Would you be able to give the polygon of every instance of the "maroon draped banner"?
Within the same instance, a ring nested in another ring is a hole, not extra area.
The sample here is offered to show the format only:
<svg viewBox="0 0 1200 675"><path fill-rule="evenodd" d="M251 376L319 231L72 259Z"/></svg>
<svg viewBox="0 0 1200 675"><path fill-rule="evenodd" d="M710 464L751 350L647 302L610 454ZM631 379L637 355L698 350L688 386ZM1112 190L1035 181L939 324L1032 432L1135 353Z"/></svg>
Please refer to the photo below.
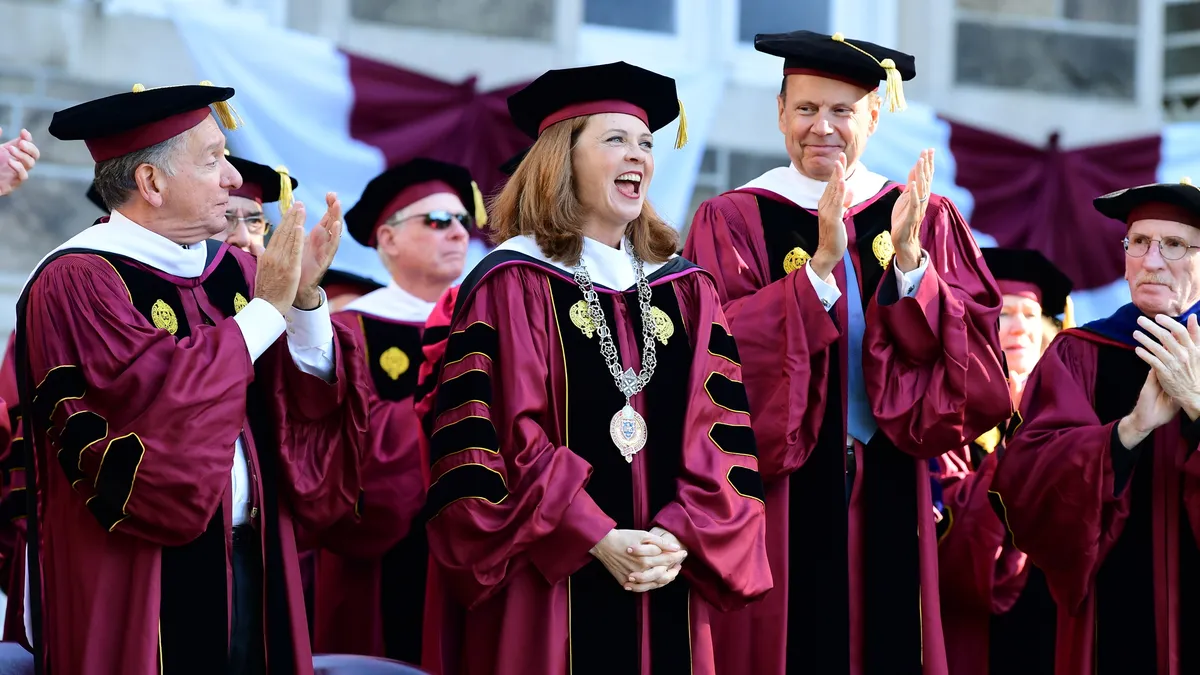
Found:
<svg viewBox="0 0 1200 675"><path fill-rule="evenodd" d="M523 87L524 83L487 91L479 90L474 75L460 83L452 83L346 52L349 63L349 74L355 97L350 119L350 133L353 138L378 148L384 155L387 166L392 167L417 157L426 157L467 167L485 195L500 187L505 177L498 167L532 141L515 127L508 113L506 98Z"/></svg>
<svg viewBox="0 0 1200 675"><path fill-rule="evenodd" d="M1014 139L947 119L951 129L949 144L956 163L956 182L972 193L975 203L971 218L971 227L994 237L999 246L1036 249L1043 253L1070 277L1078 290L1100 287L1122 278L1124 269L1123 252L1120 242L1126 231L1123 225L1097 214L1092 205L1093 198L1118 189L1155 182L1160 158L1161 137L1154 136L1069 150L1060 149L1058 133L1052 134L1045 147L1035 147Z"/></svg>

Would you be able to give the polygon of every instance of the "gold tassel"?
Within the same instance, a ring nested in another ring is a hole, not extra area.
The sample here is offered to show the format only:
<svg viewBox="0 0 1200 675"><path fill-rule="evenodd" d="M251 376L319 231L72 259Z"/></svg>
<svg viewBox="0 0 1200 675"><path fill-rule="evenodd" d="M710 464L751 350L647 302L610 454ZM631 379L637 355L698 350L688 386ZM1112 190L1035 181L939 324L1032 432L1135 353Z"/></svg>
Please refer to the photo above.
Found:
<svg viewBox="0 0 1200 675"><path fill-rule="evenodd" d="M906 101L904 96L902 78L893 60L889 58L885 58L880 64L886 72L885 98L889 112L900 112L906 109Z"/></svg>
<svg viewBox="0 0 1200 675"><path fill-rule="evenodd" d="M486 208L481 190L476 182L472 180L471 184L474 200L475 219L477 228L482 229L488 223Z"/></svg>
<svg viewBox="0 0 1200 675"><path fill-rule="evenodd" d="M133 84L132 91L134 93L143 93L146 89L144 85L140 83Z"/></svg>
<svg viewBox="0 0 1200 675"><path fill-rule="evenodd" d="M225 128L232 131L237 129L245 124L240 117L229 101L219 101L213 103L213 108L219 120ZM206 80L199 83L202 86L216 86L210 81Z"/></svg>
<svg viewBox="0 0 1200 675"><path fill-rule="evenodd" d="M1191 186L1193 185L1192 181L1189 176L1185 176L1180 179L1180 183L1183 185Z"/></svg>
<svg viewBox="0 0 1200 675"><path fill-rule="evenodd" d="M889 112L899 112L906 109L906 102L903 92L903 79L892 59L886 58L880 61L868 52L846 41L844 34L837 32L830 37L835 41L840 42L852 48L870 58L886 71L886 80L884 96Z"/></svg>
<svg viewBox="0 0 1200 675"><path fill-rule="evenodd" d="M1062 323L1063 325L1063 329L1075 328L1074 311L1072 298L1068 294L1066 300Z"/></svg>
<svg viewBox="0 0 1200 675"><path fill-rule="evenodd" d="M281 165L275 168L280 177L280 190L279 207L281 215L286 214L291 208L294 202L294 198L291 183L291 178L287 168Z"/></svg>
<svg viewBox="0 0 1200 675"><path fill-rule="evenodd" d="M688 143L688 128L685 108L682 100L678 100L679 114L679 119L675 144L675 149L681 149Z"/></svg>

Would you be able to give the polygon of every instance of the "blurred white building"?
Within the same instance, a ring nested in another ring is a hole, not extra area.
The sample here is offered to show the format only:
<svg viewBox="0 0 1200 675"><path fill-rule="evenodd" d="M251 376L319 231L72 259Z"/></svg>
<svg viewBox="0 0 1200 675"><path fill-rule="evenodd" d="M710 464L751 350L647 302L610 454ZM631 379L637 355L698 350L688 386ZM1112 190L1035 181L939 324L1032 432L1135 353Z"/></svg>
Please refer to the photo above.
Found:
<svg viewBox="0 0 1200 675"><path fill-rule="evenodd" d="M223 0L183 0L211 12L229 12L329 38L344 49L452 81L476 74L485 89L527 79L549 68L620 59L676 75L715 74L725 91L709 135L693 204L786 162L775 120L781 63L752 50L753 34L807 28L875 41L917 54L918 78L905 89L909 99L929 104L941 114L1039 145L1055 130L1066 148L1155 133L1166 120L1191 118L1200 94L1200 0ZM30 128L44 154L35 179L0 205L0 336L11 330L14 298L30 269L48 249L90 224L99 213L83 198L93 168L83 144L55 142L46 131L52 111L82 100L125 90L135 81L152 86L203 80L175 32L166 3L158 0L0 0L7 39L0 41L0 124L7 139L20 127Z"/></svg>

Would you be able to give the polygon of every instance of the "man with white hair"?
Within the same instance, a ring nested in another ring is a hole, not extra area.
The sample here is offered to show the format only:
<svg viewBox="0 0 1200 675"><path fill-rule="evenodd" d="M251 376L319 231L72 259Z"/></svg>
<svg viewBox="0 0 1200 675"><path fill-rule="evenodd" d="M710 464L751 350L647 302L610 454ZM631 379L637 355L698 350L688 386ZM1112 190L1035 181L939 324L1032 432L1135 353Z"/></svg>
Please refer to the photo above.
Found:
<svg viewBox="0 0 1200 675"><path fill-rule="evenodd" d="M428 461L421 449L421 430L414 404L419 372L424 364L423 339L444 340L448 327L426 336L425 324L437 302L464 270L470 230L486 222L482 200L467 168L420 157L384 172L369 183L358 203L345 216L350 234L361 244L375 248L393 283L350 302L333 320L360 335L365 345L365 364L372 376L369 450L363 459L364 487L355 511L326 532L316 533L311 543L321 548L316 559L313 616L314 647L318 651L382 656L420 664L428 550L424 522L420 517L428 485Z"/></svg>
<svg viewBox="0 0 1200 675"><path fill-rule="evenodd" d="M1200 190L1187 181L1147 185L1118 191L1093 200L1098 211L1127 225L1125 274L1133 300L1112 315L1060 334L1032 371L992 484L1013 542L1043 573L1058 607L1055 672L1061 675L1133 673L1191 673L1200 667L1200 646L1192 637L1200 623L1200 459L1200 329Z"/></svg>
<svg viewBox="0 0 1200 675"><path fill-rule="evenodd" d="M365 373L354 336L332 324L318 283L337 249L341 234L340 205L331 192L325 215L305 240L303 204L296 203L259 259L209 237L225 230L229 195L243 180L224 155L225 137L211 115L210 104L228 129L236 126L229 87L182 86L147 89L138 84L133 91L92 101L55 113L49 132L61 140L84 140L94 159L96 189L112 214L54 250L34 271L18 304L16 351L22 416L26 425L29 544L26 615L40 672L87 674L224 673L312 673L293 526L322 527L351 509L360 487L358 459L366 425Z"/></svg>

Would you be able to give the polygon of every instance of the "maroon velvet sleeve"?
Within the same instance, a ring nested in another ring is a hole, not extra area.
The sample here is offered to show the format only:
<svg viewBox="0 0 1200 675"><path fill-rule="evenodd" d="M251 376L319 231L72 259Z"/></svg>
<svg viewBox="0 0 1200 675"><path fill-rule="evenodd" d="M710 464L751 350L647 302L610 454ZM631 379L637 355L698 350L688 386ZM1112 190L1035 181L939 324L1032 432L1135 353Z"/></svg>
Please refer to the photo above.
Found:
<svg viewBox="0 0 1200 675"><path fill-rule="evenodd" d="M943 497L951 523L939 541L939 574L941 594L944 603L984 613L1001 613L1010 609L1024 587L1025 573L1023 554L1006 541L1006 530L989 502L988 493L996 466L997 455L991 454L984 459L977 471L968 473L946 486Z"/></svg>
<svg viewBox="0 0 1200 675"><path fill-rule="evenodd" d="M284 338L279 339L260 360L269 399L273 405L279 442L281 481L296 523L310 531L321 531L352 511L362 489L361 464L367 445L370 387L362 341L357 332L333 322L334 370L332 383L305 373L296 366Z"/></svg>
<svg viewBox="0 0 1200 675"><path fill-rule="evenodd" d="M551 441L542 425L555 419L548 386L552 311L544 275L520 266L496 270L479 283L453 323L447 350L467 355L441 369L440 384L478 370L486 379L466 403L455 401L453 407L436 409L430 443L438 457L431 471L430 508L435 511L428 525L431 554L440 565L447 585L469 606L477 605L501 587L511 566L532 563L550 584L556 584L588 563L591 548L615 527L615 521L603 512L585 490L592 467L572 451ZM472 425L477 431L457 435L456 424Z"/></svg>
<svg viewBox="0 0 1200 675"><path fill-rule="evenodd" d="M424 504L427 484L426 470L419 443L420 429L411 398L399 401L385 401L371 394L369 428L361 467L362 487L353 511L316 536L314 544L344 556L371 558L382 556L408 533L414 519ZM357 331L357 320L347 320L340 314L333 317L334 322Z"/></svg>
<svg viewBox="0 0 1200 675"><path fill-rule="evenodd" d="M739 365L715 353L710 344L712 334L727 335L726 321L711 283L703 274L693 274L677 282L677 292L695 349L689 383L690 391L684 425L681 463L676 498L657 514L652 523L674 534L690 553L682 572L707 601L722 610L736 609L766 594L773 586L767 555L765 505L753 434L748 413L718 406L705 388L711 376L721 376L735 383L742 379ZM725 432L742 433L714 433L723 427Z"/></svg>
<svg viewBox="0 0 1200 675"><path fill-rule="evenodd" d="M914 297L901 298L889 304L885 298L898 296L893 271L890 265L869 307L864 338L864 372L867 390L879 427L900 450L921 458L932 458L966 445L1011 415L1011 404L1001 360L997 327L1002 297L965 222L949 199L933 194L922 230L923 248L930 254L927 269Z"/></svg>
<svg viewBox="0 0 1200 675"><path fill-rule="evenodd" d="M767 482L786 476L803 465L815 446L827 402L829 347L840 337L836 323L821 302L803 268L773 283L767 268L762 228L753 194L731 193L704 202L694 217L683 255L714 274L717 292L737 344L759 448L761 473Z"/></svg>
<svg viewBox="0 0 1200 675"><path fill-rule="evenodd" d="M192 326L190 336L177 341L169 332L155 328L134 309L122 280L109 263L95 255L68 255L48 265L30 292L27 319L29 366L36 387L32 407L47 411L52 453L58 453L59 466L46 466L45 471L64 471L82 506L86 504L105 528L171 546L185 544L203 533L229 485L235 445L245 419L246 389L255 375L243 335L232 318L211 326Z"/></svg>
<svg viewBox="0 0 1200 675"><path fill-rule="evenodd" d="M1119 535L1128 512L1128 490L1114 498L1110 445L1115 423L1101 424L1094 411L1091 394L1095 378L1096 347L1076 337L1060 334L1040 360L1025 387L1020 412L1023 422L1007 445L992 482L992 488L999 496L1014 545L1044 571L1053 597L1070 612L1075 612L1084 600L1106 553Z"/></svg>

